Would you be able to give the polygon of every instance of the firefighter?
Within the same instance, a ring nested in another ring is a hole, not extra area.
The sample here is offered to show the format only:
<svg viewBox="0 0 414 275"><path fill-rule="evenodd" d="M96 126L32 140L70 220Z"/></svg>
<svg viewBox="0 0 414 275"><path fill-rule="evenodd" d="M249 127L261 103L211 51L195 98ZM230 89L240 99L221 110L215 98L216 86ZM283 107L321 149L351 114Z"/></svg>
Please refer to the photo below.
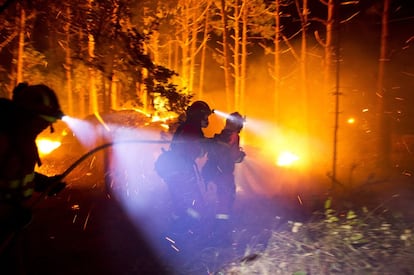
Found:
<svg viewBox="0 0 414 275"><path fill-rule="evenodd" d="M202 129L208 127L209 123L209 116L213 113L207 103L203 101L196 101L187 108L184 121L178 126L173 136L169 152L171 156L167 163L162 165L169 170L167 173L162 173L164 181L167 185L170 193L174 213L173 218L173 230L177 233L184 233L196 231L201 219L204 205L202 195L199 186L199 176L196 163L196 159L201 157L205 154L204 143L205 137Z"/></svg>
<svg viewBox="0 0 414 275"><path fill-rule="evenodd" d="M213 142L209 144L206 162L202 169L202 176L207 185L210 181L216 185L216 199L215 222L213 226L213 236L219 241L229 241L230 235L230 222L231 214L236 195L236 187L234 175L235 164L243 161L246 155L240 146L240 133L243 128L245 120L237 111L229 115L226 120L224 129L219 134L215 134L213 138Z"/></svg>
<svg viewBox="0 0 414 275"><path fill-rule="evenodd" d="M48 192L50 196L57 193L65 187L65 183L61 182L61 176L57 175L51 177L35 172L36 165L41 165L37 146L35 140L42 131L49 127L53 133L52 124L63 116L57 97L54 91L44 84L30 85L26 83L20 83L14 88L12 99L0 98L0 221L1 225L0 230L0 254L6 253L6 248L10 247L12 236L16 236L18 232L29 224L32 218L32 214L29 206L34 192Z"/></svg>

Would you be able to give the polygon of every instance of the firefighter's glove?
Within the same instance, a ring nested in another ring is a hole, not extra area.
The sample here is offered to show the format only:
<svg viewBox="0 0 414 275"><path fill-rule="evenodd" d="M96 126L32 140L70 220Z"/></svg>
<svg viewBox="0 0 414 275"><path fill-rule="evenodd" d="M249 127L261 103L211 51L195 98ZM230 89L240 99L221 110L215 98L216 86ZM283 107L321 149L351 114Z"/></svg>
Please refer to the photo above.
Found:
<svg viewBox="0 0 414 275"><path fill-rule="evenodd" d="M58 175L52 176L50 177L42 174L36 173L35 178L35 191L40 192L48 192L48 196L52 196L55 195L61 191L66 187L66 183L62 182L63 177L62 175Z"/></svg>
<svg viewBox="0 0 414 275"><path fill-rule="evenodd" d="M54 184L50 191L48 192L48 196L52 196L56 195L62 191L66 186L66 183L64 182L56 182L58 183Z"/></svg>

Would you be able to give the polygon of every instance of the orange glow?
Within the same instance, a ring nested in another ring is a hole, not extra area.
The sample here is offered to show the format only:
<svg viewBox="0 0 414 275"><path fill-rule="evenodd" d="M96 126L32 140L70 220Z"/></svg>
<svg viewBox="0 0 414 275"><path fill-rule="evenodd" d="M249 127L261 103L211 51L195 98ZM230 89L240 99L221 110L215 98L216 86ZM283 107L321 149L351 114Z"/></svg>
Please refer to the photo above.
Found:
<svg viewBox="0 0 414 275"><path fill-rule="evenodd" d="M354 124L355 122L355 118L351 117L349 119L348 117L347 123L350 124Z"/></svg>
<svg viewBox="0 0 414 275"><path fill-rule="evenodd" d="M285 166L290 166L300 159L298 158L300 157L290 152L284 151L280 153L277 159L277 165L280 166L287 167Z"/></svg>
<svg viewBox="0 0 414 275"><path fill-rule="evenodd" d="M61 142L57 141L55 141L45 138L41 138L36 140L36 143L38 147L40 156L41 155L46 155L50 153L56 149L61 145Z"/></svg>

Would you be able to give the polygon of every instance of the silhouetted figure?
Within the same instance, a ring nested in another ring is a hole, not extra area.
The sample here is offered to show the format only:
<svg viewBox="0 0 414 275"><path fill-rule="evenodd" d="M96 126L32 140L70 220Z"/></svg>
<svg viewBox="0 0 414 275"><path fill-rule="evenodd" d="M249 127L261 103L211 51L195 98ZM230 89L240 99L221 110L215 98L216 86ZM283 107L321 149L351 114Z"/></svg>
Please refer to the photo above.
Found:
<svg viewBox="0 0 414 275"><path fill-rule="evenodd" d="M159 158L155 166L158 173L167 185L169 190L174 211L173 218L173 231L178 234L183 234L192 233L198 230L199 223L202 217L202 213L204 204L201 192L199 188L199 177L196 163L196 159L202 157L205 153L205 137L202 129L207 127L209 123L208 119L212 112L208 104L202 101L196 101L187 108L185 120L179 125L173 135L172 141L169 150L164 152Z"/></svg>
<svg viewBox="0 0 414 275"><path fill-rule="evenodd" d="M28 225L33 217L29 206L34 192L47 192L51 195L61 191L65 186L60 176L51 177L35 172L35 166L41 164L36 143L37 136L49 126L53 132L52 124L63 116L58 100L54 91L45 85L30 85L21 82L13 91L13 99L0 98L0 225L0 262L1 272L6 271L10 267L10 272L4 274L9 274L18 268L19 263L14 262L13 247L13 241L17 239L19 231Z"/></svg>
<svg viewBox="0 0 414 275"><path fill-rule="evenodd" d="M238 112L234 112L227 117L224 129L218 134L214 135L213 142L209 144L207 156L208 158L202 169L202 175L206 183L213 182L216 186L216 197L217 201L215 215L215 221L213 229L214 238L218 241L229 241L230 222L232 210L236 195L236 187L234 175L235 164L243 161L246 155L240 146L240 138L239 134L243 127L244 119Z"/></svg>

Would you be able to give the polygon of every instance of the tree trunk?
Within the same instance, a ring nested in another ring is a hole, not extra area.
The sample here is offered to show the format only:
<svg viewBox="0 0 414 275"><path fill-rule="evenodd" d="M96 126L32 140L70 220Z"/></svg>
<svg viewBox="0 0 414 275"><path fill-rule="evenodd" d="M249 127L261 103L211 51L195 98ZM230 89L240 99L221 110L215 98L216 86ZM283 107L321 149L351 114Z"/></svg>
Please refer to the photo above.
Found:
<svg viewBox="0 0 414 275"><path fill-rule="evenodd" d="M281 32L280 27L281 29L280 18L280 5L279 0L274 0L275 8L274 14L275 20L275 25L274 48L274 68L273 72L274 84L274 98L273 102L274 102L273 114L276 123L280 122L280 84L280 42Z"/></svg>
<svg viewBox="0 0 414 275"><path fill-rule="evenodd" d="M321 96L322 100L318 105L321 110L333 110L335 119L333 127L334 129L333 144L333 181L337 180L336 179L336 172L337 150L337 143L339 100L339 94L335 94L335 103L332 109L332 103L331 106L325 98L332 98L328 95L334 94L333 69L333 61L334 51L335 47L339 47L339 45L333 45L333 39L334 25L337 24L338 28L336 31L339 31L339 22L336 24L335 11L337 8L334 0L329 0L327 3L326 35L325 39L324 48L323 80L323 86L322 91L325 93ZM329 121L329 118L331 111L323 113L321 121ZM327 134L321 137L322 139L327 141L331 139L331 135ZM337 62L339 62L339 57L337 57ZM320 127L322 125L316 125Z"/></svg>
<svg viewBox="0 0 414 275"><path fill-rule="evenodd" d="M324 86L324 90L327 94L331 92L332 84L332 67L333 47L334 49L333 40L333 35L334 15L334 11L335 7L334 0L329 0L327 4L327 9L326 30L326 34L324 48L324 61L323 74L324 80L323 82Z"/></svg>
<svg viewBox="0 0 414 275"><path fill-rule="evenodd" d="M88 50L89 66L88 70L89 76L89 81L88 85L89 89L89 100L90 112L95 114L99 113L98 98L96 86L96 73L95 68L91 65L94 64L95 54L95 40L89 26L88 35ZM93 8L93 1L95 0L88 0L89 8L91 11ZM91 14L91 18L93 18Z"/></svg>
<svg viewBox="0 0 414 275"><path fill-rule="evenodd" d="M116 43L112 43L111 48L111 53L109 56L110 60L110 64L109 68L110 72L110 82L109 84L110 88L108 89L107 100L108 103L104 111L114 110L118 109L118 82L117 69L114 64L115 64L115 54L118 50L118 47ZM119 1L113 1L113 7L111 20L113 30L112 31L113 40L111 41L116 41L118 36L118 28L120 25L120 6Z"/></svg>
<svg viewBox="0 0 414 275"><path fill-rule="evenodd" d="M389 97L384 86L384 79L386 70L386 66L389 61L388 50L388 40L389 32L388 28L389 20L389 12L390 0L384 0L383 5L383 10L382 14L380 50L377 85L377 98L379 122L379 147L378 162L379 168L383 171L385 169L390 167L391 141L391 135L390 118L387 114Z"/></svg>
<svg viewBox="0 0 414 275"><path fill-rule="evenodd" d="M246 91L247 69L247 63L248 49L247 51L248 39L247 35L248 33L248 10L246 4L243 5L242 14L242 34L241 43L242 47L241 54L241 72L240 95L240 106L236 109L238 110L244 114L245 112L245 97Z"/></svg>
<svg viewBox="0 0 414 275"><path fill-rule="evenodd" d="M17 66L16 83L14 84L17 84L23 81L23 77L24 59L24 53L25 39L26 15L24 7L20 5L20 11L19 32L18 50L17 55Z"/></svg>
<svg viewBox="0 0 414 275"><path fill-rule="evenodd" d="M239 109L240 99L240 81L241 77L240 72L240 57L241 53L240 46L240 38L241 34L240 27L240 19L241 11L238 0L235 0L234 6L233 23L234 34L233 41L233 61L234 83L234 102L231 106L235 109Z"/></svg>
<svg viewBox="0 0 414 275"><path fill-rule="evenodd" d="M309 126L311 122L311 119L308 106L309 104L309 99L307 83L308 82L307 75L307 37L308 15L308 9L307 0L303 0L301 8L299 2L300 1L295 0L297 11L301 21L301 42L300 65L300 96L299 96L301 104L300 103L301 108L298 111L304 119L300 122L304 127L304 132L308 138L310 135L310 131ZM306 152L303 152L306 157L310 156L309 151L310 147L308 143L306 147Z"/></svg>
<svg viewBox="0 0 414 275"><path fill-rule="evenodd" d="M189 69L189 42L190 44L189 26L190 22L189 17L189 9L188 4L184 3L182 7L184 10L183 16L183 20L181 26L182 26L181 33L181 73L182 85L185 89L186 92L188 92L188 88L189 82L188 84L189 77L188 73Z"/></svg>
<svg viewBox="0 0 414 275"><path fill-rule="evenodd" d="M222 38L223 46L223 55L224 63L223 65L225 81L225 87L226 101L227 111L230 110L231 96L230 98L231 85L231 81L230 60L229 54L228 33L228 26L227 19L226 2L225 0L221 0L221 17L223 29L223 35L222 33L223 39Z"/></svg>
<svg viewBox="0 0 414 275"><path fill-rule="evenodd" d="M188 89L190 92L194 92L194 80L196 59L197 51L197 45L198 23L197 16L198 18L197 9L194 9L191 14L191 38L190 46L189 59L190 59L189 68L188 79L189 77L188 84Z"/></svg>
<svg viewBox="0 0 414 275"><path fill-rule="evenodd" d="M204 78L206 66L206 59L207 43L209 39L209 35L208 31L209 27L209 18L210 14L209 13L211 2L209 1L206 8L206 13L204 17L204 26L203 35L204 39L201 50L200 71L199 85L198 92L198 97L203 100L204 92Z"/></svg>
<svg viewBox="0 0 414 275"><path fill-rule="evenodd" d="M205 71L207 42L209 38L208 30L209 28L209 15L207 10L207 12L205 17L204 26L203 36L204 38L204 42L202 46L200 68L199 84L198 95L199 99L203 99L204 89L204 81ZM209 4L207 8L208 9L209 8Z"/></svg>
<svg viewBox="0 0 414 275"><path fill-rule="evenodd" d="M66 41L65 52L65 66L64 66L66 77L67 102L68 110L68 114L73 115L74 113L73 107L74 107L73 97L72 86L72 64L71 49L70 40L71 42L70 31L72 22L72 18L71 7L68 5L66 8L66 13L67 21L65 26L64 27Z"/></svg>

